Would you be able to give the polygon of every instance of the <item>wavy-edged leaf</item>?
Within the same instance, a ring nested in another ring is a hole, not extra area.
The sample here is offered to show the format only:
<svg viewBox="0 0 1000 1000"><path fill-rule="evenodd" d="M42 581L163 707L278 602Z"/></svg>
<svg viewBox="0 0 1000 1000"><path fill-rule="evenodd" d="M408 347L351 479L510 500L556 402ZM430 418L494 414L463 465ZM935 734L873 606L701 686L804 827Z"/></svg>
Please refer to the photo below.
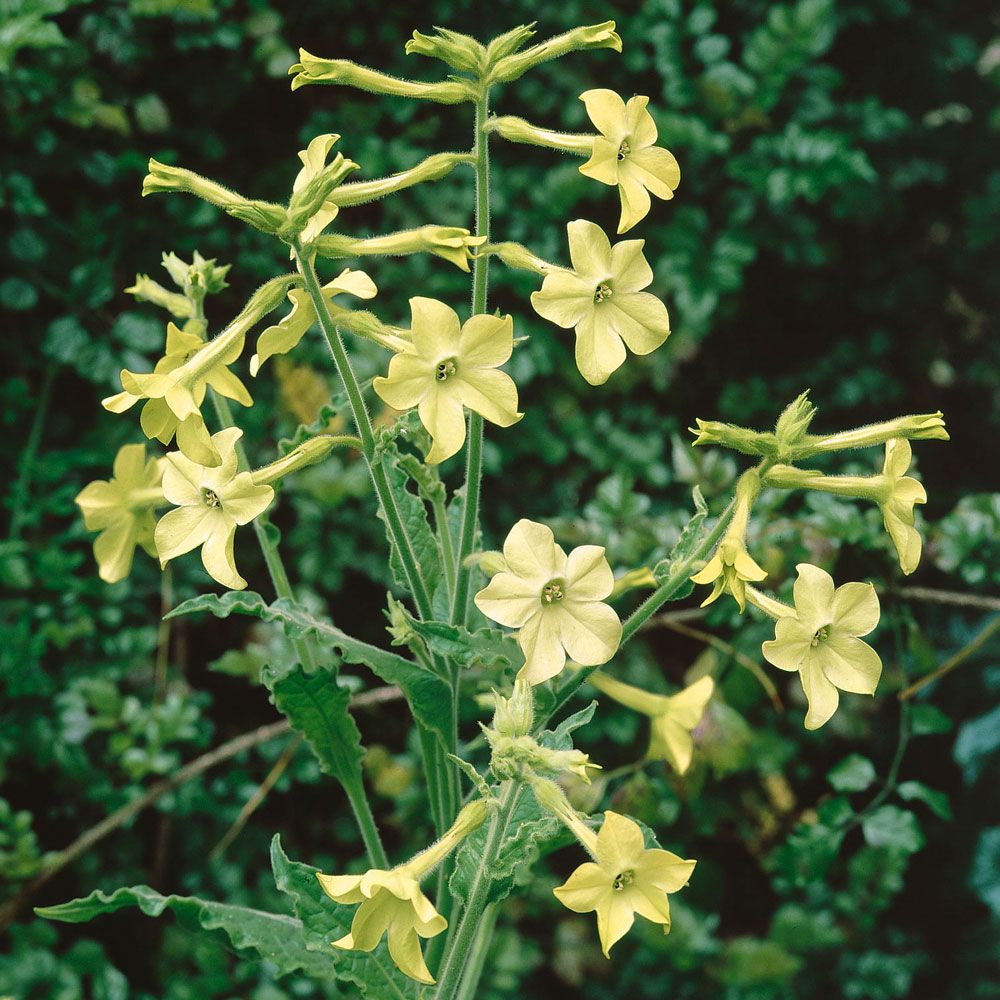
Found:
<svg viewBox="0 0 1000 1000"><path fill-rule="evenodd" d="M229 591L222 595L206 594L184 602L167 614L166 618L206 611L222 619L234 613L254 616L264 621L280 623L290 638L313 636L335 649L345 662L367 665L382 681L400 687L417 722L436 735L445 749L449 750L448 737L450 722L450 694L447 684L439 677L391 651L383 650L348 635L331 623L315 617L295 601L280 599L269 605L258 593Z"/></svg>
<svg viewBox="0 0 1000 1000"><path fill-rule="evenodd" d="M484 666L482 667L502 668L520 664L523 658L515 641L497 629L483 628L471 632L464 627L437 621L420 621L407 614L409 627L424 640L433 654L450 659L464 667Z"/></svg>
<svg viewBox="0 0 1000 1000"><path fill-rule="evenodd" d="M273 964L280 975L303 972L320 980L327 980L336 974L332 956L317 953L307 947L303 923L296 918L198 898L173 895L165 896L147 886L121 887L109 894L98 890L85 897L54 906L36 908L35 912L44 918L71 923L82 923L101 915L136 906L146 916L158 917L170 909L184 924L220 935L239 952L264 959Z"/></svg>
<svg viewBox="0 0 1000 1000"><path fill-rule="evenodd" d="M705 523L708 513L708 508L699 486L695 485L692 491L692 496L695 509L694 513L685 525L667 557L657 562L652 571L658 583L662 583L669 577L676 566L687 559L694 553L706 534ZM676 599L687 595L677 594Z"/></svg>
<svg viewBox="0 0 1000 1000"><path fill-rule="evenodd" d="M371 953L333 949L331 942L349 933L355 907L337 905L324 894L316 877L317 869L303 863L290 860L283 850L279 835L274 836L271 846L271 862L277 888L290 898L302 931L305 950L329 957L338 980L351 982L357 986L361 994L376 1000L410 1000L417 995L416 984L397 970L388 954L384 941Z"/></svg>

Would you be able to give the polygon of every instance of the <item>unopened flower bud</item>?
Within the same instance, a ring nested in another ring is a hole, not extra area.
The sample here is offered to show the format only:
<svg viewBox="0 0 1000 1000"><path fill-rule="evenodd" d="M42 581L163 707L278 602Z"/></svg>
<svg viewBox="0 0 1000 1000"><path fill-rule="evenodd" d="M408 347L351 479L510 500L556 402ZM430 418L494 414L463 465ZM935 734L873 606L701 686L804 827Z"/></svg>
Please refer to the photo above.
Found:
<svg viewBox="0 0 1000 1000"><path fill-rule="evenodd" d="M548 148L583 156L591 156L596 135L565 133L537 126L517 116L497 116L489 119L484 126L484 131L497 134L509 141Z"/></svg>
<svg viewBox="0 0 1000 1000"><path fill-rule="evenodd" d="M512 54L522 48L536 34L533 29L535 21L528 25L520 25L496 37L489 42L486 48L488 65L492 67L498 61Z"/></svg>
<svg viewBox="0 0 1000 1000"><path fill-rule="evenodd" d="M903 416L892 420L865 426L827 436L808 435L793 449L792 460L807 458L818 454L850 449L878 446L895 439L932 440L950 440L942 411L932 413Z"/></svg>
<svg viewBox="0 0 1000 1000"><path fill-rule="evenodd" d="M534 699L532 686L525 680L515 680L510 698L505 698L495 691L493 692L495 705L495 709L492 727L494 731L501 735L511 737L525 736L531 732L534 718Z"/></svg>
<svg viewBox="0 0 1000 1000"><path fill-rule="evenodd" d="M808 399L809 390L806 390L787 406L777 420L775 428L775 435L781 448L787 448L798 444L805 435L816 413L816 408Z"/></svg>
<svg viewBox="0 0 1000 1000"><path fill-rule="evenodd" d="M331 435L319 435L305 441L280 459L251 473L254 482L259 485L266 484L271 485L294 472L319 462L326 458L332 449L339 444L345 443L345 439Z"/></svg>
<svg viewBox="0 0 1000 1000"><path fill-rule="evenodd" d="M535 66L574 51L598 48L610 48L617 52L622 50L621 38L615 31L615 22L610 20L597 25L579 27L518 52L513 53L497 60L490 73L490 81L496 83L509 82L516 79Z"/></svg>
<svg viewBox="0 0 1000 1000"><path fill-rule="evenodd" d="M406 54L418 54L438 59L455 69L475 75L480 75L486 63L486 48L475 39L467 35L441 28L434 28L434 34L429 35L415 30L411 39L406 43L405 50Z"/></svg>
<svg viewBox="0 0 1000 1000"><path fill-rule="evenodd" d="M777 444L774 434L761 432L727 423L715 421L706 421L696 418L696 427L688 429L695 437L694 446L717 445L751 455L773 457L777 452Z"/></svg>
<svg viewBox="0 0 1000 1000"><path fill-rule="evenodd" d="M133 286L125 289L125 293L133 295L138 301L152 303L166 310L178 319L189 319L193 314L193 304L186 296L179 293L170 291L148 276L143 274L137 274Z"/></svg>

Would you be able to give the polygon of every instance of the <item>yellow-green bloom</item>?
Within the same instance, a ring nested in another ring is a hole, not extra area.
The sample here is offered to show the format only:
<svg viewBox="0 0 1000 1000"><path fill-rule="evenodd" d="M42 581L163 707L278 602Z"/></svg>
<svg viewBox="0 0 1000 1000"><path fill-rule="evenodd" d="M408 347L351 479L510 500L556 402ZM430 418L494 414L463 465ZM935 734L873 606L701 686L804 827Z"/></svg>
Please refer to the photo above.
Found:
<svg viewBox="0 0 1000 1000"><path fill-rule="evenodd" d="M614 578L603 547L590 545L576 547L568 556L555 541L550 527L523 518L512 528L505 541L503 551L506 568L494 576L489 584L475 596L475 604L485 616L507 627L518 629L517 639L526 659L519 676L536 685L559 674L565 666L567 655L578 664L589 666L604 664L615 654L621 641L622 625L615 611L604 602L614 587Z"/></svg>
<svg viewBox="0 0 1000 1000"><path fill-rule="evenodd" d="M154 543L155 508L165 503L160 483L163 475L163 460L152 458L146 459L145 444L129 444L120 448L114 461L112 479L91 482L76 496L75 501L81 510L86 529L100 532L92 547L101 579L108 583L115 583L125 578L130 571L136 546L140 546L152 556L158 555Z"/></svg>
<svg viewBox="0 0 1000 1000"><path fill-rule="evenodd" d="M431 225L368 238L359 239L341 234L331 234L319 237L314 245L317 254L322 257L337 258L360 256L395 256L426 252L442 258L466 272L470 271L469 263L473 249L485 243L486 237L471 234L470 230L460 227Z"/></svg>
<svg viewBox="0 0 1000 1000"><path fill-rule="evenodd" d="M258 338L256 351L250 361L251 376L256 376L262 364L274 355L287 353L296 347L317 318L316 313L308 293L302 288L292 288L287 295L293 307L283 319L263 331ZM350 294L363 299L372 299L377 293L377 288L371 278L364 271L345 269L338 277L327 283L321 291L329 304L340 294Z"/></svg>
<svg viewBox="0 0 1000 1000"><path fill-rule="evenodd" d="M350 933L331 944L337 948L370 952L377 946L383 935L387 935L389 952L393 961L404 974L422 983L433 984L434 980L424 962L419 939L434 937L447 928L447 922L421 890L420 881L439 864L464 839L484 822L488 809L484 800L473 800L461 810L452 826L439 840L404 864L391 870L373 869L362 875L328 875L317 872L317 877L325 893L336 902L348 905L361 903L353 918Z"/></svg>
<svg viewBox="0 0 1000 1000"><path fill-rule="evenodd" d="M274 492L271 486L256 483L250 472L239 472L236 444L243 432L237 428L228 428L212 435L212 444L221 457L221 464L213 468L200 465L179 452L168 453L163 476L163 492L167 501L176 507L161 518L155 528L155 542L161 565L200 546L203 565L208 573L221 584L235 590L244 589L247 583L237 571L234 556L235 527L247 524L266 510L273 500Z"/></svg>
<svg viewBox="0 0 1000 1000"><path fill-rule="evenodd" d="M348 934L332 943L335 948L370 952L376 947L383 935L387 935L389 952L393 961L404 974L422 983L431 984L435 983L422 956L419 938L431 938L446 930L447 923L421 889L419 881L404 869L370 870L363 875L316 875L323 889L334 902L347 905L360 903Z"/></svg>
<svg viewBox="0 0 1000 1000"><path fill-rule="evenodd" d="M626 104L619 95L608 89L593 89L581 95L589 116L602 135L594 139L592 155L579 171L602 183L618 187L621 209L618 234L626 232L644 218L650 210L650 193L661 199L670 199L680 180L680 170L675 157L667 149L655 145L658 135L656 126L647 109L648 97L635 95Z"/></svg>
<svg viewBox="0 0 1000 1000"><path fill-rule="evenodd" d="M600 226L585 220L575 220L567 226L572 269L558 269L547 275L540 290L532 294L531 299L535 312L564 329L576 328L576 363L582 375L592 385L602 385L626 360L626 345L634 354L649 354L661 345L671 333L666 306L652 294L642 291L653 281L653 273L642 253L644 240L627 240L612 246Z"/></svg>
<svg viewBox="0 0 1000 1000"><path fill-rule="evenodd" d="M714 690L714 680L706 675L672 696L654 694L611 677L602 671L596 671L589 679L591 685L625 706L649 716L651 720L650 744L646 755L648 759L666 761L680 774L684 774L690 766L694 747L692 732L700 723Z"/></svg>
<svg viewBox="0 0 1000 1000"><path fill-rule="evenodd" d="M293 197L306 189L309 184L321 175L327 166L327 155L340 138L338 134L321 134L311 140L306 150L299 151L298 155L303 165L293 183ZM328 196L321 207L311 218L299 237L303 243L311 243L337 216L339 208Z"/></svg>
<svg viewBox="0 0 1000 1000"><path fill-rule="evenodd" d="M611 947L632 928L635 913L663 927L666 934L670 928L669 893L677 892L686 885L697 862L683 859L673 853L660 849L646 849L641 828L629 818L608 810L593 846L594 861L581 864L563 885L552 891L563 905L577 913L596 912L600 939L604 956L610 958Z"/></svg>
<svg viewBox="0 0 1000 1000"><path fill-rule="evenodd" d="M924 487L917 479L906 475L911 462L912 452L908 439L896 439L887 442L882 474L886 482L886 492L879 504L886 530L890 536L898 554L901 570L907 575L913 573L919 564L922 544L920 535L914 525L914 505L926 503L927 497Z"/></svg>
<svg viewBox="0 0 1000 1000"><path fill-rule="evenodd" d="M818 729L832 717L839 704L838 689L853 693L874 694L883 665L876 651L860 639L876 628L880 615L879 601L873 585L865 583L848 583L836 588L830 575L818 567L808 564L798 564L798 577L794 586L794 610L776 621L775 639L762 643L762 653L769 662L780 669L798 672L808 702L805 729Z"/></svg>
<svg viewBox="0 0 1000 1000"><path fill-rule="evenodd" d="M222 459L213 445L200 410L208 387L246 406L252 405L252 400L241 380L227 368L242 354L245 335L234 328L232 335L225 333L207 343L195 334L182 331L170 322L167 331L166 352L150 374L138 374L122 369L121 380L124 391L103 401L103 406L111 412L124 412L143 399L147 400L141 414L140 423L144 434L167 445L176 435L178 448L191 460L206 465L218 465Z"/></svg>
<svg viewBox="0 0 1000 1000"><path fill-rule="evenodd" d="M465 441L466 427L464 406L503 428L511 426L524 415L518 411L517 388L510 376L496 369L510 358L513 348L513 324L510 316L500 317L484 314L473 316L463 326L454 310L433 298L415 297L410 300L412 316L412 342L391 359L387 376L374 379L374 390L391 407L402 411L416 406L421 420L434 442L426 460L433 464L441 462L458 452Z"/></svg>

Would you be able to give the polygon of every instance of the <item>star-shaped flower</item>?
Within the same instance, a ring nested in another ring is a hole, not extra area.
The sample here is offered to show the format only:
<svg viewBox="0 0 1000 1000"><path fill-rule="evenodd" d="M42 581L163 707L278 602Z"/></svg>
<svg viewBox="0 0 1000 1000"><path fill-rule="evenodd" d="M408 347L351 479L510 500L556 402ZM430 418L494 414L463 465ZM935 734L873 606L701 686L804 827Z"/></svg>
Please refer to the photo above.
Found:
<svg viewBox="0 0 1000 1000"><path fill-rule="evenodd" d="M530 296L536 313L565 329L576 328L576 363L582 375L592 385L601 385L626 361L626 347L636 354L645 356L661 346L671 332L666 306L652 294L642 291L653 281L653 273L642 253L644 240L623 241L612 247L608 238L598 225L585 220L574 220L567 227L572 269L556 269L546 276L541 289Z"/></svg>
<svg viewBox="0 0 1000 1000"><path fill-rule="evenodd" d="M564 884L552 891L563 905L577 913L596 911L599 935L604 956L610 958L610 948L631 929L636 913L664 927L664 934L670 930L670 914L667 894L679 891L688 881L697 863L661 849L645 849L642 829L628 817L606 810L601 829L596 838L595 862L588 862L578 867Z"/></svg>
<svg viewBox="0 0 1000 1000"><path fill-rule="evenodd" d="M905 475L911 463L912 451L909 441L905 439L895 439L887 442L882 475L887 481L887 498L880 503L884 524L897 551L901 568L905 575L911 574L918 566L921 553L921 536L914 526L914 505L926 503L927 499L926 491L921 483L912 477Z"/></svg>
<svg viewBox="0 0 1000 1000"><path fill-rule="evenodd" d="M657 128L647 109L649 97L635 95L626 104L619 95L608 89L593 89L581 95L589 116L602 135L595 138L591 157L580 169L581 173L607 185L617 185L621 204L621 213L618 234L626 232L645 217L650 209L650 193L661 199L670 199L680 180L680 170L674 155L664 148L656 146Z"/></svg>
<svg viewBox="0 0 1000 1000"><path fill-rule="evenodd" d="M101 579L108 583L115 583L125 578L130 571L136 546L140 546L154 558L157 554L154 542L155 508L165 503L160 483L163 475L163 460L152 458L146 459L145 444L129 444L120 448L114 461L112 479L91 482L74 499L80 508L87 530L100 532L93 547Z"/></svg>
<svg viewBox="0 0 1000 1000"><path fill-rule="evenodd" d="M145 435L167 444L176 436L177 446L190 460L208 466L219 466L221 458L212 443L200 410L208 387L244 406L252 406L252 400L241 380L227 368L241 355L246 335L236 330L232 336L225 333L207 343L195 334L184 332L171 323L167 327L166 352L150 374L136 374L124 369L121 373L123 392L103 400L104 409L117 413L124 412L143 399L147 400L139 420Z"/></svg>
<svg viewBox="0 0 1000 1000"><path fill-rule="evenodd" d="M804 563L797 566L798 577L794 586L794 615L779 618L776 623L775 639L762 644L762 654L773 665L786 671L798 671L808 704L804 728L814 730L825 724L835 712L839 703L838 689L853 693L874 694L883 665L876 651L860 639L876 628L880 615L879 601L873 585L865 583L848 583L836 588L830 575L818 567Z"/></svg>
<svg viewBox="0 0 1000 1000"><path fill-rule="evenodd" d="M501 427L511 426L524 416L517 409L518 399L516 386L510 377L497 369L510 358L513 348L513 324L510 316L475 315L461 326L457 313L445 304L431 298L415 297L410 300L412 315L412 344L392 357L387 376L374 379L374 390L388 405L402 411L417 406L421 422L434 440L426 461L439 464L460 450L466 439L465 406Z"/></svg>
<svg viewBox="0 0 1000 1000"><path fill-rule="evenodd" d="M758 582L766 578L767 574L753 559L746 549L745 544L735 537L725 537L714 554L704 568L690 578L696 584L713 584L713 589L709 595L702 603L702 607L712 603L723 593L728 591L735 598L742 614L746 607L746 582Z"/></svg>
<svg viewBox="0 0 1000 1000"><path fill-rule="evenodd" d="M179 452L167 454L163 477L164 498L176 507L164 515L156 525L155 542L161 565L200 546L203 566L214 579L230 589L244 589L248 584L237 571L234 558L234 539L236 527L247 524L266 510L273 500L274 492L270 485L257 485L250 472L239 472L235 445L243 433L238 428L229 428L212 435L212 444L223 460L218 467L208 467L197 464Z"/></svg>
<svg viewBox="0 0 1000 1000"><path fill-rule="evenodd" d="M475 604L485 616L507 627L519 629L517 639L526 659L519 675L535 685L557 675L565 666L567 655L577 663L591 667L609 661L620 645L622 626L617 614L604 600L612 593L614 578L603 547L590 545L576 547L568 556L555 541L550 527L523 518L513 526L502 548L506 569L496 574L488 585L475 596Z"/></svg>
<svg viewBox="0 0 1000 1000"><path fill-rule="evenodd" d="M373 869L361 876L333 876L316 873L323 889L330 898L341 904L361 904L355 914L350 933L332 943L334 947L370 952L376 947L383 935L387 935L389 953L397 967L406 975L422 983L431 984L435 982L426 965L421 950L419 937L430 938L440 934L447 926L447 922L421 890L419 881L403 867L391 870Z"/></svg>

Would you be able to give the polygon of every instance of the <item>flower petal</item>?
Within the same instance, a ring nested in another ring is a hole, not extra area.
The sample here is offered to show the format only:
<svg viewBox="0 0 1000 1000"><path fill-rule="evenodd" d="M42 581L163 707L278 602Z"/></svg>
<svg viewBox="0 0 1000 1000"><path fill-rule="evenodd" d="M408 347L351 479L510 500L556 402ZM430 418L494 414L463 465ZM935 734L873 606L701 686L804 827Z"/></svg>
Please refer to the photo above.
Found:
<svg viewBox="0 0 1000 1000"><path fill-rule="evenodd" d="M633 151L638 147L647 147L655 143L658 135L655 123L647 108L649 100L647 96L636 95L630 98L625 107L625 116L628 135Z"/></svg>
<svg viewBox="0 0 1000 1000"><path fill-rule="evenodd" d="M317 878L324 892L336 902L343 904L353 904L359 902L364 898L359 888L362 876L356 875L348 875L336 876L317 873Z"/></svg>
<svg viewBox="0 0 1000 1000"><path fill-rule="evenodd" d="M518 390L510 375L492 368L467 368L463 367L455 381L458 394L462 404L498 426L507 427L519 421L524 415L518 411Z"/></svg>
<svg viewBox="0 0 1000 1000"><path fill-rule="evenodd" d="M115 583L127 577L131 569L136 543L135 518L125 513L115 522L109 525L96 539L93 546L94 555L99 567L99 577L107 583Z"/></svg>
<svg viewBox="0 0 1000 1000"><path fill-rule="evenodd" d="M255 485L250 473L245 472L237 475L226 489L219 491L218 495L224 512L232 518L237 525L244 525L249 523L265 511L274 500L274 489L269 485Z"/></svg>
<svg viewBox="0 0 1000 1000"><path fill-rule="evenodd" d="M836 711L839 703L839 696L836 688L825 675L817 657L808 655L799 674L808 705L808 709L804 723L805 729L812 730L820 728L831 718Z"/></svg>
<svg viewBox="0 0 1000 1000"><path fill-rule="evenodd" d="M714 690L714 682L711 676L704 676L668 699L667 713L669 717L687 729L692 730L699 724Z"/></svg>
<svg viewBox="0 0 1000 1000"><path fill-rule="evenodd" d="M780 669L793 672L800 670L810 649L815 632L805 627L795 618L787 617L778 620L775 627L775 640L762 642L762 654L768 662Z"/></svg>
<svg viewBox="0 0 1000 1000"><path fill-rule="evenodd" d="M655 196L661 199L671 199L680 181L680 168L674 155L664 148L656 146L650 146L633 151L627 158L625 169L626 174L636 179Z"/></svg>
<svg viewBox="0 0 1000 1000"><path fill-rule="evenodd" d="M637 177L632 173L620 168L618 190L621 207L621 213L617 231L620 235L631 229L649 213L651 202L645 187Z"/></svg>
<svg viewBox="0 0 1000 1000"><path fill-rule="evenodd" d="M585 545L574 548L570 553L566 564L565 573L567 596L574 601L602 601L610 595L614 586L614 576L606 557L605 547L593 545Z"/></svg>
<svg viewBox="0 0 1000 1000"><path fill-rule="evenodd" d="M602 310L602 315L593 314L586 316L576 328L576 339L575 356L577 367L588 383L595 386L605 383L612 373L623 364L627 356L626 350L621 338L608 322L607 315Z"/></svg>
<svg viewBox="0 0 1000 1000"><path fill-rule="evenodd" d="M203 566L213 579L232 590L241 590L246 588L248 582L237 572L234 556L234 540L236 526L230 519L228 525L217 519L212 531L202 547L201 554Z"/></svg>
<svg viewBox="0 0 1000 1000"><path fill-rule="evenodd" d="M213 529L215 523L214 512L204 505L178 507L166 513L157 523L154 536L156 548L162 565L174 558L184 554L203 544Z"/></svg>
<svg viewBox="0 0 1000 1000"><path fill-rule="evenodd" d="M684 774L690 765L693 755L693 739L689 730L680 725L676 720L667 715L661 715L653 718L651 722L650 742L646 757L652 760L667 760L678 774Z"/></svg>
<svg viewBox="0 0 1000 1000"><path fill-rule="evenodd" d="M843 691L861 694L874 694L882 671L882 662L877 652L869 645L860 639L832 628L829 638L817 646L814 654L828 680Z"/></svg>
<svg viewBox="0 0 1000 1000"><path fill-rule="evenodd" d="M419 404L418 411L421 421L432 437L433 445L426 458L427 463L437 464L457 453L464 443L466 434L466 424L463 407L457 392L452 389L435 385Z"/></svg>
<svg viewBox="0 0 1000 1000"><path fill-rule="evenodd" d="M596 854L602 868L615 874L634 869L640 864L645 849L644 838L641 828L632 819L611 810L606 810L601 828L597 837Z"/></svg>
<svg viewBox="0 0 1000 1000"><path fill-rule="evenodd" d="M835 590L834 582L831 576L819 567L806 563L801 563L796 566L798 574L793 590L796 616L806 630L813 633L833 620L833 601Z"/></svg>
<svg viewBox="0 0 1000 1000"><path fill-rule="evenodd" d="M578 913L584 913L597 910L613 892L612 877L600 866L592 862L585 862L576 868L563 885L554 889L553 892L565 908Z"/></svg>
<svg viewBox="0 0 1000 1000"><path fill-rule="evenodd" d="M589 314L593 313L596 282L585 281L573 272L562 270L552 272L545 277L541 290L531 293L531 305L540 316L565 329L576 327Z"/></svg>
<svg viewBox="0 0 1000 1000"><path fill-rule="evenodd" d="M388 942L388 950L393 961L404 974L417 981L431 986L435 981L427 967L421 950L418 936L413 928L399 929L394 926L389 929Z"/></svg>
<svg viewBox="0 0 1000 1000"><path fill-rule="evenodd" d="M580 173L601 183L612 186L618 184L619 162L618 158L619 144L600 136L594 139L591 156L579 169Z"/></svg>
<svg viewBox="0 0 1000 1000"><path fill-rule="evenodd" d="M653 282L653 272L642 251L646 240L622 240L612 248L612 276L615 297L639 292Z"/></svg>
<svg viewBox="0 0 1000 1000"><path fill-rule="evenodd" d="M373 387L378 396L387 404L397 410L407 410L419 404L435 384L434 371L435 363L421 356L408 352L402 352L394 355L389 364L387 376L374 378Z"/></svg>
<svg viewBox="0 0 1000 1000"><path fill-rule="evenodd" d="M696 861L684 859L673 853L662 849L644 850L640 860L635 866L636 881L648 884L663 892L677 892L687 884L696 866Z"/></svg>
<svg viewBox="0 0 1000 1000"><path fill-rule="evenodd" d="M588 115L595 126L600 132L617 145L625 137L627 126L625 101L616 93L608 89L592 89L581 94L579 99L584 103Z"/></svg>
<svg viewBox="0 0 1000 1000"><path fill-rule="evenodd" d="M525 662L516 677L526 680L531 684L541 683L559 674L565 666L566 653L559 639L559 621L549 608L542 613L531 617L520 630L517 635L517 640L525 656Z"/></svg>
<svg viewBox="0 0 1000 1000"><path fill-rule="evenodd" d="M595 289L597 283L610 277L612 273L612 262L610 241L602 229L594 223L586 220L578 219L568 223L567 228L570 256L574 270L580 278L592 282Z"/></svg>
<svg viewBox="0 0 1000 1000"><path fill-rule="evenodd" d="M489 619L510 628L521 628L534 613L541 613L542 608L538 581L528 581L511 573L502 572L495 575L487 586L476 594L474 600L477 608Z"/></svg>
<svg viewBox="0 0 1000 1000"><path fill-rule="evenodd" d="M880 604L876 590L871 584L852 582L838 587L835 592L832 605L833 621L838 631L843 631L854 636L863 636L868 634L877 626L880 616Z"/></svg>
<svg viewBox="0 0 1000 1000"><path fill-rule="evenodd" d="M561 575L566 568L566 560L555 542L552 530L546 525L522 518L512 527L505 540L503 548L504 559L511 573L537 584L536 591L540 598L542 586L550 580Z"/></svg>
<svg viewBox="0 0 1000 1000"><path fill-rule="evenodd" d="M671 332L668 312L665 305L651 293L639 292L612 298L601 312L606 312L610 325L634 354L641 355L649 354L662 345Z"/></svg>
<svg viewBox="0 0 1000 1000"><path fill-rule="evenodd" d="M414 346L418 355L435 363L442 358L458 355L461 329L459 318L456 312L444 303L434 299L418 296L410 299L412 319L412 335Z"/></svg>
<svg viewBox="0 0 1000 1000"><path fill-rule="evenodd" d="M206 469L188 458L182 452L171 452L166 456L162 485L164 496L167 502L176 506L202 506L202 478Z"/></svg>
<svg viewBox="0 0 1000 1000"><path fill-rule="evenodd" d="M603 907L598 909L597 913L598 931L604 955L610 959L610 951L614 944L624 936L631 928L634 922L634 911L622 894L613 894Z"/></svg>
<svg viewBox="0 0 1000 1000"><path fill-rule="evenodd" d="M470 318L462 328L459 340L458 355L463 370L468 366L479 368L494 368L506 362L511 356L513 349L513 321L510 315L499 317L488 314L480 314Z"/></svg>
<svg viewBox="0 0 1000 1000"><path fill-rule="evenodd" d="M577 663L587 666L599 665L607 662L615 655L621 642L622 626L617 614L609 605L597 602L579 601L567 598L548 613L558 621L558 637L569 656Z"/></svg>

